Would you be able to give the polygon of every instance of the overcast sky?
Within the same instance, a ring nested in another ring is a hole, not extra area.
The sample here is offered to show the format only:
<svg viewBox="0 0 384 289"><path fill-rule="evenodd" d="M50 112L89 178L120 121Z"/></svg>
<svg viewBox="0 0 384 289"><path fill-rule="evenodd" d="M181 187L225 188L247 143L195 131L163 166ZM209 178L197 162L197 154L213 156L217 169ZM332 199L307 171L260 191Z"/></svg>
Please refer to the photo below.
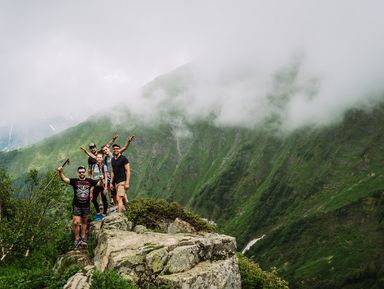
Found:
<svg viewBox="0 0 384 289"><path fill-rule="evenodd" d="M301 63L299 85L315 79L320 88L316 97L309 102L306 96L295 95L287 108L288 126L296 126L309 119L321 119L340 112L372 95L376 98L384 89L384 63L382 55L384 50L384 1L308 1L199 1L166 0L158 1L97 0L87 1L33 1L1 0L0 5L0 125L58 115L70 116L80 120L117 102L123 102L134 107L142 105L138 91L140 87L155 77L188 62L199 63L197 71L205 81L201 81L197 90L203 97L189 96L194 103L178 103L194 109L186 112L192 115L204 108L209 112L210 108L222 111L221 123L247 123L251 114L256 122L265 97L270 91L267 83L273 73L286 65L296 57ZM224 94L222 84L215 83L216 75L244 64L249 67L251 83L230 86L230 94ZM207 82L209 87L200 87Z"/></svg>

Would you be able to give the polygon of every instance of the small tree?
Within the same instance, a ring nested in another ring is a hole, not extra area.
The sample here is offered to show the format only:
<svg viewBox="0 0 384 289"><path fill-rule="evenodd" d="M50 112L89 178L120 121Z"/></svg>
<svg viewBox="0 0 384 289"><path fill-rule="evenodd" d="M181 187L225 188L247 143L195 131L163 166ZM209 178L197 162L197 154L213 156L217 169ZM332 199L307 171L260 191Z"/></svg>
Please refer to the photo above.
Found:
<svg viewBox="0 0 384 289"><path fill-rule="evenodd" d="M6 218L3 217L0 227L0 261L5 262L7 258L22 256L28 257L32 248L39 248L55 238L54 232L59 229L57 219L61 219L66 213L64 203L67 197L63 193L64 189L62 183L55 176L56 172L48 173L41 178L36 170L29 171L26 183L28 190L28 195L21 198L14 198L10 195L4 195L3 199L13 206L12 214L8 214ZM9 182L3 182L4 187ZM47 185L50 180L52 180L48 187ZM4 180L10 180L5 177Z"/></svg>

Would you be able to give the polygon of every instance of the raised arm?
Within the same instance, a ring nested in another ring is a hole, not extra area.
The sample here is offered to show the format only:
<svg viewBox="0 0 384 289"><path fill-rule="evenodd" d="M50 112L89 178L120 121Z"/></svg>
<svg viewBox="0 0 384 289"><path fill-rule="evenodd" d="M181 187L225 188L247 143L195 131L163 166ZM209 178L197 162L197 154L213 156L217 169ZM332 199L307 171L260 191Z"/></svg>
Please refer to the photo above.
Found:
<svg viewBox="0 0 384 289"><path fill-rule="evenodd" d="M133 135L131 136L129 136L125 145L120 149L120 153L122 154L129 146L131 142L135 140L135 136Z"/></svg>
<svg viewBox="0 0 384 289"><path fill-rule="evenodd" d="M86 149L81 146L80 149L82 151L90 157L95 160L97 160L96 156L90 152L86 150Z"/></svg>
<svg viewBox="0 0 384 289"><path fill-rule="evenodd" d="M68 184L70 183L70 179L66 177L65 176L63 172L63 167L59 167L57 170L62 181Z"/></svg>
<svg viewBox="0 0 384 289"><path fill-rule="evenodd" d="M107 142L105 146L109 147L108 148L115 142L118 137L118 135L119 134L115 133L112 139Z"/></svg>

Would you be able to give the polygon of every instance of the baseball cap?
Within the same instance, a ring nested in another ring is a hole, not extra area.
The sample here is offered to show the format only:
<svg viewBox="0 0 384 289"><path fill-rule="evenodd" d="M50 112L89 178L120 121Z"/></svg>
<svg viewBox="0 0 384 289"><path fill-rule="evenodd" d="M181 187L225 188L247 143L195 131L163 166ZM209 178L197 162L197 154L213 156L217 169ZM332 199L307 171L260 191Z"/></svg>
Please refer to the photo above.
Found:
<svg viewBox="0 0 384 289"><path fill-rule="evenodd" d="M89 148L93 148L97 146L96 145L95 143L90 143L89 146Z"/></svg>

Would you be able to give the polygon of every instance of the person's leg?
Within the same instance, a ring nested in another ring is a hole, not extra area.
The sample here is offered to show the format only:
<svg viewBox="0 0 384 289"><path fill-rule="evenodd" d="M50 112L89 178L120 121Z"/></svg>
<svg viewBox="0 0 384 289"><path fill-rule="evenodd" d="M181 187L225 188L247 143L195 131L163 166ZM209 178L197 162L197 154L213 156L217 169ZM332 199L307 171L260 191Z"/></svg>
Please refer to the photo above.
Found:
<svg viewBox="0 0 384 289"><path fill-rule="evenodd" d="M123 197L121 196L117 196L117 203L118 211L119 213L123 212L123 206L124 208L123 201Z"/></svg>
<svg viewBox="0 0 384 289"><path fill-rule="evenodd" d="M125 192L123 199L124 206L126 206L128 202L128 195L127 197L128 194L126 189Z"/></svg>
<svg viewBox="0 0 384 289"><path fill-rule="evenodd" d="M112 193L110 187L110 183L108 180L108 196L110 201L110 205L114 204Z"/></svg>
<svg viewBox="0 0 384 289"><path fill-rule="evenodd" d="M103 204L103 214L106 215L107 215L108 203L106 194L107 192L103 190L101 193L101 196Z"/></svg>
<svg viewBox="0 0 384 289"><path fill-rule="evenodd" d="M88 218L88 215L85 215L81 217L81 236L82 240L86 241L86 234Z"/></svg>
<svg viewBox="0 0 384 289"><path fill-rule="evenodd" d="M95 208L96 212L96 214L99 214L100 213L99 204L97 199L99 194L99 190L98 190L95 188L97 187L93 188L93 197L92 202Z"/></svg>
<svg viewBox="0 0 384 289"><path fill-rule="evenodd" d="M74 231L75 239L77 242L80 238L79 234L80 232L80 216L77 216L73 215L73 219Z"/></svg>
<svg viewBox="0 0 384 289"><path fill-rule="evenodd" d="M124 201L125 195L124 182L120 183L119 183L117 187L117 200L118 212L122 212L125 211Z"/></svg>

